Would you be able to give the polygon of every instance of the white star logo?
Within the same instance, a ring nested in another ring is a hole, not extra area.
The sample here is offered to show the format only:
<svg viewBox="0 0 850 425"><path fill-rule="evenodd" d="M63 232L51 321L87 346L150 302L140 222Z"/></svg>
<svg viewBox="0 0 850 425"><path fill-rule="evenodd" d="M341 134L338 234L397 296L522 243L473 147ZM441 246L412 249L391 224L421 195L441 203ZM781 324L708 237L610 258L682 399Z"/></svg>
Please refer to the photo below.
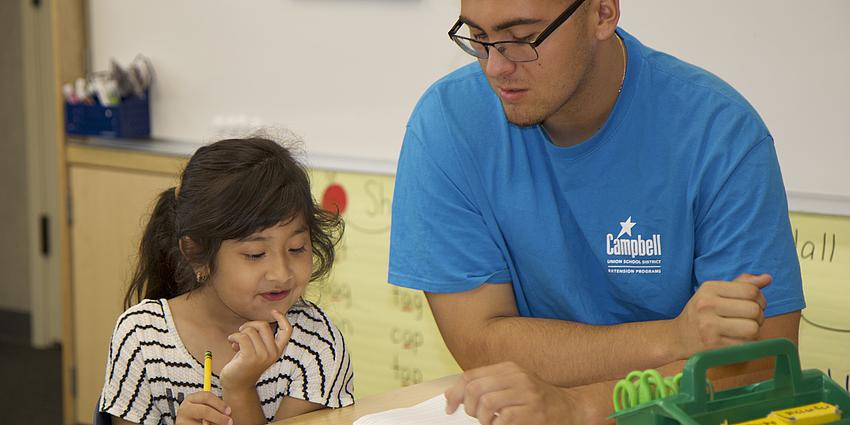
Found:
<svg viewBox="0 0 850 425"><path fill-rule="evenodd" d="M621 226L621 230L618 235L615 239L619 239L623 234L628 234L629 237L633 236L632 235L632 229L636 224L636 222L631 222L632 218L630 215L627 220L625 222L621 222L619 223Z"/></svg>

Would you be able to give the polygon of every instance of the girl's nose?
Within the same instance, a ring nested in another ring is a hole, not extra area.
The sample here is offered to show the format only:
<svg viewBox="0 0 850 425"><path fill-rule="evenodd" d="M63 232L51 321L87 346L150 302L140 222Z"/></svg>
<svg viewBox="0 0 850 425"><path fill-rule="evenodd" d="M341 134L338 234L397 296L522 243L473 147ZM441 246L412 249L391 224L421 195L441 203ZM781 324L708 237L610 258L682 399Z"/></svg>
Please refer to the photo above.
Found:
<svg viewBox="0 0 850 425"><path fill-rule="evenodd" d="M293 278L294 274L291 268L291 263L285 254L278 257L278 259L274 262L266 273L266 280L273 281L285 282Z"/></svg>

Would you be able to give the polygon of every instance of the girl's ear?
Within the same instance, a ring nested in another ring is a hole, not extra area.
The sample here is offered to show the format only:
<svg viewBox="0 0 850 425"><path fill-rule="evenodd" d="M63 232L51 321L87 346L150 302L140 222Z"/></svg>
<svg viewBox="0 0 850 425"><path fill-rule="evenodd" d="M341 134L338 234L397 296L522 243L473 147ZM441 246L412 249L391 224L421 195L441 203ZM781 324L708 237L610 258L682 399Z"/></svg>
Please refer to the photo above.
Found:
<svg viewBox="0 0 850 425"><path fill-rule="evenodd" d="M179 247L181 254L187 262L192 263L191 258L192 258L191 254L197 251L197 247L195 243L191 239L189 236L184 236L179 239Z"/></svg>
<svg viewBox="0 0 850 425"><path fill-rule="evenodd" d="M196 261L199 248L197 244L188 236L184 236L179 239L179 247L181 254L186 261L192 268L197 280L200 282L204 276L208 277L210 273L209 266L205 264L201 264Z"/></svg>

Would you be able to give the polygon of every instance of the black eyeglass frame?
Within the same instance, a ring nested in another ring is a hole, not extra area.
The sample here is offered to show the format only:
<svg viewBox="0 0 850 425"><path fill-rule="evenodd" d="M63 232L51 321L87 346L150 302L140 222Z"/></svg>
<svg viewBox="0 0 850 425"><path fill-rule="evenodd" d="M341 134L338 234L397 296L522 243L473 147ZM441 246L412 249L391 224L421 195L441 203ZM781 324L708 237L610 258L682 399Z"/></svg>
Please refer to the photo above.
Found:
<svg viewBox="0 0 850 425"><path fill-rule="evenodd" d="M459 18L448 32L448 36L454 42L465 52L476 58L483 59L489 58L489 47L495 47L501 44L526 44L530 45L535 53L535 58L521 61L511 61L514 62L531 62L536 60L540 57L537 48L542 42L572 16L585 0L576 0L556 18L532 41L523 41L509 40L493 42L485 42L457 35L457 31L463 26L464 22ZM487 56L483 57L477 56L465 49L457 39L461 39L484 46Z"/></svg>

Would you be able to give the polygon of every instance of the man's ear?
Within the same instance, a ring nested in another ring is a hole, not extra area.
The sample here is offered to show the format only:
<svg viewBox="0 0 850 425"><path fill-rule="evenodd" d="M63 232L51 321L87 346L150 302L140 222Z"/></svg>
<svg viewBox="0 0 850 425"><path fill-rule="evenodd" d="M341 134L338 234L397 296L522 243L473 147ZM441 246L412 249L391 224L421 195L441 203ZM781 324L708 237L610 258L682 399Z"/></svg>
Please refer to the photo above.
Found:
<svg viewBox="0 0 850 425"><path fill-rule="evenodd" d="M620 14L619 0L591 0L590 22L593 26L595 38L600 41L606 40L613 36L618 25Z"/></svg>

